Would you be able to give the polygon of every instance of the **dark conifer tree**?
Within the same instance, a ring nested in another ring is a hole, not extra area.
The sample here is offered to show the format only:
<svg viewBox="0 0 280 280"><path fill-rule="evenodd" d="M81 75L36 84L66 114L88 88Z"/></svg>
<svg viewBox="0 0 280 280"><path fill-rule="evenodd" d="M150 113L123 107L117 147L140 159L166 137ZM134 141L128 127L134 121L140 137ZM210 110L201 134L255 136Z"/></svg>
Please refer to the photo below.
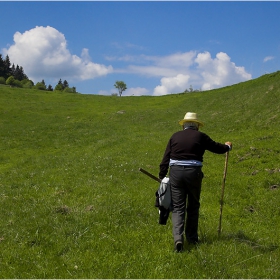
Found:
<svg viewBox="0 0 280 280"><path fill-rule="evenodd" d="M0 54L0 77L5 77L5 66L4 61L2 57L2 54Z"/></svg>
<svg viewBox="0 0 280 280"><path fill-rule="evenodd" d="M19 69L20 71L21 80L28 79L28 76L25 74L22 66L21 65Z"/></svg>
<svg viewBox="0 0 280 280"><path fill-rule="evenodd" d="M0 55L0 77L4 77L6 79L11 76L14 76L15 80L21 81L25 79L28 79L27 75L24 72L23 67L18 65L15 68L14 62L11 67L11 65L10 60L8 55L6 55L5 61L3 58L1 53Z"/></svg>
<svg viewBox="0 0 280 280"><path fill-rule="evenodd" d="M13 75L15 79L20 81L20 70L18 64L15 68L14 72L13 70ZM13 65L14 67L14 64Z"/></svg>
<svg viewBox="0 0 280 280"><path fill-rule="evenodd" d="M63 89L70 87L69 86L68 82L65 80L64 79L63 85Z"/></svg>
<svg viewBox="0 0 280 280"><path fill-rule="evenodd" d="M4 61L4 67L5 75L5 79L7 79L10 75L11 77L11 65L10 60L8 55L6 55L6 57Z"/></svg>
<svg viewBox="0 0 280 280"><path fill-rule="evenodd" d="M55 86L55 90L62 91L63 91L63 84L61 79L57 82L59 83Z"/></svg>
<svg viewBox="0 0 280 280"><path fill-rule="evenodd" d="M48 88L46 89L49 91L53 91L53 89L51 85L49 84Z"/></svg>
<svg viewBox="0 0 280 280"><path fill-rule="evenodd" d="M11 76L15 76L16 72L16 68L14 64L12 64L11 68L10 66L10 71L9 72Z"/></svg>
<svg viewBox="0 0 280 280"><path fill-rule="evenodd" d="M19 81L21 81L25 79L28 79L27 74L26 76L23 70L23 68L24 67L20 66L17 65L15 69L14 65L15 64L13 64L11 72L15 79Z"/></svg>

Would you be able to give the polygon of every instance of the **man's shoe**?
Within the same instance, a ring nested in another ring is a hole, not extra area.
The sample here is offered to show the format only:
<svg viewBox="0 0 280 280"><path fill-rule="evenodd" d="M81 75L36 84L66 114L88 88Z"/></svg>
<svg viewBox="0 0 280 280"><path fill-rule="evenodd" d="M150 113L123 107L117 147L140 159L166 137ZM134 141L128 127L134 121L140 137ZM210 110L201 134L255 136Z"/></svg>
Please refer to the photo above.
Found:
<svg viewBox="0 0 280 280"><path fill-rule="evenodd" d="M198 245L200 242L200 240L196 239L192 240L188 240L188 243L192 245Z"/></svg>
<svg viewBox="0 0 280 280"><path fill-rule="evenodd" d="M177 243L176 241L175 248L176 252L178 252L178 253L183 251L183 243L179 241Z"/></svg>
<svg viewBox="0 0 280 280"><path fill-rule="evenodd" d="M188 243L191 245L193 245L198 246L200 243L200 241L193 241Z"/></svg>

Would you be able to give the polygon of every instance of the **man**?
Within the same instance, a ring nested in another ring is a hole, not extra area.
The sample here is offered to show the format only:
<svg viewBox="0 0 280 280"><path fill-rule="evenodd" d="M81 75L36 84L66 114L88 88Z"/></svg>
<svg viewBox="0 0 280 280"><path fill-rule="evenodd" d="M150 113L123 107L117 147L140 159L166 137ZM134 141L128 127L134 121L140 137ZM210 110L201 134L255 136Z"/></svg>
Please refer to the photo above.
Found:
<svg viewBox="0 0 280 280"><path fill-rule="evenodd" d="M198 244L198 225L200 201L201 185L203 177L202 167L203 157L205 150L218 154L222 154L231 150L232 146L231 142L227 142L223 144L214 141L207 135L198 130L204 124L198 120L196 113L187 112L183 120L182 119L179 123L184 129L173 134L168 143L160 166L159 178L162 179L167 175L169 167L169 176L172 200L172 215L173 233L175 248L177 252L183 251L184 237L184 229L187 241L191 244ZM185 221L185 213L187 213L186 223Z"/></svg>

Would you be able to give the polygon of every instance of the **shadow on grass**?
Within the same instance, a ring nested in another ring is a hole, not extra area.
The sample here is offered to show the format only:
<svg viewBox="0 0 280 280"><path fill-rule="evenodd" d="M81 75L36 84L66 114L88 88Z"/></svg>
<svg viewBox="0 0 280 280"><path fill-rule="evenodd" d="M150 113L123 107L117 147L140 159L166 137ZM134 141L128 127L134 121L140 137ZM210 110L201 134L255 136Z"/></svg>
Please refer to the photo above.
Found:
<svg viewBox="0 0 280 280"><path fill-rule="evenodd" d="M245 244L249 246L253 249L256 249L264 253L266 252L270 252L276 250L280 246L272 244L266 245L260 244L260 242L248 236L242 231L238 231L238 232L233 234L229 234L223 237L224 240L232 240Z"/></svg>
<svg viewBox="0 0 280 280"><path fill-rule="evenodd" d="M263 253L270 252L271 252L279 248L279 246L274 244L268 244L270 245L265 244L261 244L258 240L251 238L248 236L242 231L238 231L237 233L227 234L226 236L226 234L219 236L218 235L214 236L206 236L208 237L202 236L202 237L198 244L188 244L188 242L185 246L185 251L191 252L192 251L201 245L206 244L204 245L209 245L214 243L218 241L227 241L231 240L235 241L239 243L242 243L247 245L253 249L258 250Z"/></svg>

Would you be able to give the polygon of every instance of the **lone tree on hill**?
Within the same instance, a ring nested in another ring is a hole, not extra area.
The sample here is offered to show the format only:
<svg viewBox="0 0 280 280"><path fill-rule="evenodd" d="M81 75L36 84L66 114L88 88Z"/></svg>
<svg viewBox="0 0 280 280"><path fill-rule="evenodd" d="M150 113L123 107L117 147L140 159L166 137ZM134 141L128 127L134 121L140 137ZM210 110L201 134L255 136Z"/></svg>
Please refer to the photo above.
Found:
<svg viewBox="0 0 280 280"><path fill-rule="evenodd" d="M120 97L122 95L123 94L121 93L127 89L127 88L126 84L122 81L116 81L114 85L116 89L117 88L119 92Z"/></svg>

